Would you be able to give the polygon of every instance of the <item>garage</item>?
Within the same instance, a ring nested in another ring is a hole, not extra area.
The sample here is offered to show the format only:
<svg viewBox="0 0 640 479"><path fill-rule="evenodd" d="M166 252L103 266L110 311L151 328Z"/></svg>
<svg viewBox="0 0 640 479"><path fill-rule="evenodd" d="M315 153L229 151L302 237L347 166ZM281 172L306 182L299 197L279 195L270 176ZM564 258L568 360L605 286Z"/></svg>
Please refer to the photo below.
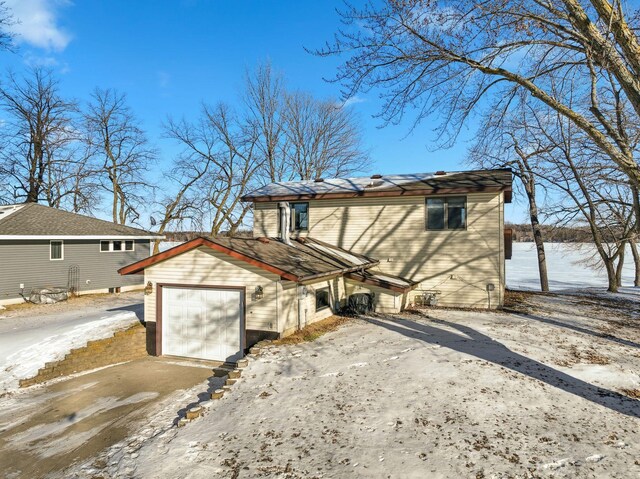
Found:
<svg viewBox="0 0 640 479"><path fill-rule="evenodd" d="M237 288L203 287L193 286L175 286L161 285L162 306L161 310L162 354L201 359L220 361L236 361L243 356L243 340L244 290Z"/></svg>

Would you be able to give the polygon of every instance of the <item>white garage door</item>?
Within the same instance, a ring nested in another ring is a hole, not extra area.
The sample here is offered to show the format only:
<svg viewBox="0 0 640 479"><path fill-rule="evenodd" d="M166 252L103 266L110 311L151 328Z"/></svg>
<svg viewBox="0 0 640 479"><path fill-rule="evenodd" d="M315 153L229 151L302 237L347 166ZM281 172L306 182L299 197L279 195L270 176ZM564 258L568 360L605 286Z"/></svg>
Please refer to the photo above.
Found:
<svg viewBox="0 0 640 479"><path fill-rule="evenodd" d="M211 360L228 361L236 361L242 357L241 344L241 330L242 296L239 290L169 287L164 286L162 290L162 354Z"/></svg>

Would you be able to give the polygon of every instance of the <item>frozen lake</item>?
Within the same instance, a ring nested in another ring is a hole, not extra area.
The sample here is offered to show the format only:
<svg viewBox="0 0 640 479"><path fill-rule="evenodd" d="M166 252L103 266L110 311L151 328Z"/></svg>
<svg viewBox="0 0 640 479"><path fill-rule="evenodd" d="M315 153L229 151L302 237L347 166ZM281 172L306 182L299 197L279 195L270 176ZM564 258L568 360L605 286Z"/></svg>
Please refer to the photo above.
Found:
<svg viewBox="0 0 640 479"><path fill-rule="evenodd" d="M550 290L555 291L578 288L580 289L589 287L606 288L608 283L605 270L597 271L579 263L581 259L596 249L591 245L581 245L561 243L545 243ZM534 243L513 243L513 254L512 259L506 261L506 283L508 288L540 290L536 251ZM623 271L623 286L633 286L634 270L633 258L631 252L627 249Z"/></svg>

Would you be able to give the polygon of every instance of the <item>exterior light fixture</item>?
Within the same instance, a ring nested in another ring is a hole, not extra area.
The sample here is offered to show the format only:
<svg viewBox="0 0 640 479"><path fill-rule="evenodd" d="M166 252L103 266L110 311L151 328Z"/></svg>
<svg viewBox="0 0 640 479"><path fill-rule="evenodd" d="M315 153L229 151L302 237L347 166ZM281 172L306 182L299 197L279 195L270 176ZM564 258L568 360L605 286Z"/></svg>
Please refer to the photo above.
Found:
<svg viewBox="0 0 640 479"><path fill-rule="evenodd" d="M150 281L148 281L145 287L144 292L145 295L149 295L152 294L153 290L153 283Z"/></svg>
<svg viewBox="0 0 640 479"><path fill-rule="evenodd" d="M258 286L255 288L255 292L254 296L256 300L259 300L263 299L264 295L264 292L262 286Z"/></svg>

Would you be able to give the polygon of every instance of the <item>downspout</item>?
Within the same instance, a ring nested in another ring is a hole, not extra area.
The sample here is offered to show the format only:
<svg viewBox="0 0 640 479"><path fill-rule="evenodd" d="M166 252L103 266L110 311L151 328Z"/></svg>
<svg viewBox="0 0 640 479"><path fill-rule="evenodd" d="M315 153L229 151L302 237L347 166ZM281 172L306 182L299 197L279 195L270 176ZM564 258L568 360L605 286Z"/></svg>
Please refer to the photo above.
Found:
<svg viewBox="0 0 640 479"><path fill-rule="evenodd" d="M278 202L279 216L279 223L280 227L279 236L280 241L288 245L292 245L289 236L290 210L290 206L288 202Z"/></svg>
<svg viewBox="0 0 640 479"><path fill-rule="evenodd" d="M279 321L279 313L280 315L279 308L279 297L278 293L281 286L281 279L279 279L276 283L276 331L279 335L280 334Z"/></svg>
<svg viewBox="0 0 640 479"><path fill-rule="evenodd" d="M305 307L306 291L306 287L302 285L298 284L297 289L296 287L297 292L298 308L298 330L301 330L306 325L306 311ZM304 326L303 325L303 314L304 316Z"/></svg>
<svg viewBox="0 0 640 479"><path fill-rule="evenodd" d="M504 191L499 196L499 225L498 229L499 239L499 274L498 297L498 306L504 303L504 289L506 286L506 281L503 281L505 273L505 255L504 232ZM489 309L491 309L491 301L489 297Z"/></svg>

